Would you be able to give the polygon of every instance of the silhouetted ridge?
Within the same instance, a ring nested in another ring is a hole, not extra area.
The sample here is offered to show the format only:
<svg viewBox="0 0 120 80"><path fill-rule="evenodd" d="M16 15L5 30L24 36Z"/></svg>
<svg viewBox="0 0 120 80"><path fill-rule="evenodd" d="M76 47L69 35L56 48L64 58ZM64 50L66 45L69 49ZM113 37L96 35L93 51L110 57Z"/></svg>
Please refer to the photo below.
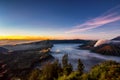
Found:
<svg viewBox="0 0 120 80"><path fill-rule="evenodd" d="M54 44L67 43L85 43L90 40L82 40L76 39L74 40L49 40L50 42Z"/></svg>
<svg viewBox="0 0 120 80"><path fill-rule="evenodd" d="M112 39L113 40L120 40L120 36L117 37Z"/></svg>

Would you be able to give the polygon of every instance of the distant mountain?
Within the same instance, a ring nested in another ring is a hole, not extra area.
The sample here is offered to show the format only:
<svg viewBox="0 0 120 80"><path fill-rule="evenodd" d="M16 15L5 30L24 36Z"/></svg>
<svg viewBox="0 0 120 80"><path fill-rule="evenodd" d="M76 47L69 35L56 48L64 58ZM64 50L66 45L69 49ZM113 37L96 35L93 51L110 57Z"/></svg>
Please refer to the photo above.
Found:
<svg viewBox="0 0 120 80"><path fill-rule="evenodd" d="M120 46L115 45L111 44L104 44L97 47L95 47L90 51L97 53L104 54L102 55L107 55L120 56Z"/></svg>
<svg viewBox="0 0 120 80"><path fill-rule="evenodd" d="M117 37L112 39L113 40L120 40L120 36Z"/></svg>
<svg viewBox="0 0 120 80"><path fill-rule="evenodd" d="M92 52L93 52L104 55L109 55L116 56L120 56L120 36L117 37L110 40L102 40L94 41L90 41L79 46L80 49L86 49L91 51Z"/></svg>
<svg viewBox="0 0 120 80"><path fill-rule="evenodd" d="M94 46L97 41L89 41L79 46L80 49L85 49L92 50L90 49L94 48Z"/></svg>
<svg viewBox="0 0 120 80"><path fill-rule="evenodd" d="M83 40L79 39L76 39L72 40L48 40L52 43L55 44L68 43L85 43L89 41L90 40Z"/></svg>
<svg viewBox="0 0 120 80"><path fill-rule="evenodd" d="M8 53L8 49L1 47L0 48L0 53L4 53L2 54Z"/></svg>
<svg viewBox="0 0 120 80"><path fill-rule="evenodd" d="M7 49L11 52L18 51L16 52L21 51L38 51L42 49L45 49L53 47L53 44L49 41L38 41L36 42L26 43L13 45L6 45L2 46L2 47Z"/></svg>

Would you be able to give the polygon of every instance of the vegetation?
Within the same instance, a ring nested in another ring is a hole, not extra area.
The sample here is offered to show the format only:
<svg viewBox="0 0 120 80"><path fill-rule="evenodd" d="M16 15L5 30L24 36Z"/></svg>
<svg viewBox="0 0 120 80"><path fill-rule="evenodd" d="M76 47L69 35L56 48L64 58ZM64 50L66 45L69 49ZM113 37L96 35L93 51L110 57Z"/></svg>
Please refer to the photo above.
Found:
<svg viewBox="0 0 120 80"><path fill-rule="evenodd" d="M84 73L84 66L80 59L78 60L78 64L76 72L75 70L74 72L72 66L69 62L68 64L68 55L66 55L68 54L64 55L62 61L62 66L57 59L55 62L51 63L48 62L41 70L39 69L34 69L27 74L23 77L22 75L22 77L18 76L14 76L10 79L13 80L120 80L120 63L118 63L114 61L106 61L102 63L96 65L92 67L90 71L88 73ZM2 64L0 67L2 70ZM5 74L2 75L5 76ZM4 80L3 78L2 80Z"/></svg>
<svg viewBox="0 0 120 80"><path fill-rule="evenodd" d="M78 59L78 64L77 69L79 70L77 70L81 76L83 74L84 66L80 59Z"/></svg>
<svg viewBox="0 0 120 80"><path fill-rule="evenodd" d="M55 61L55 62L51 64L49 63L48 62L44 68L43 67L42 73L41 80L52 80L57 79L60 71L61 71L61 67L58 62L59 61Z"/></svg>
<svg viewBox="0 0 120 80"><path fill-rule="evenodd" d="M93 67L88 74L88 78L91 80L120 80L120 63L118 63L114 61L106 61Z"/></svg>
<svg viewBox="0 0 120 80"><path fill-rule="evenodd" d="M72 71L73 69L71 63L68 64L68 54L65 54L62 59L63 71L64 75L69 75Z"/></svg>
<svg viewBox="0 0 120 80"><path fill-rule="evenodd" d="M68 64L68 54L65 54L62 59L63 68L65 68Z"/></svg>

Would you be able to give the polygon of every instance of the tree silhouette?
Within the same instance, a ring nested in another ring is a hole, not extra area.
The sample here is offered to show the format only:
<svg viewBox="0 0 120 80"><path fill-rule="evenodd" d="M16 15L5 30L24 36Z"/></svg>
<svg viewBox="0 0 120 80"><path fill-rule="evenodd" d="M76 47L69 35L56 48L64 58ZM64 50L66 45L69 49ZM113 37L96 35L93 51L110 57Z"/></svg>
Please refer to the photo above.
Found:
<svg viewBox="0 0 120 80"><path fill-rule="evenodd" d="M80 75L83 74L84 66L80 59L78 59L78 62L77 69Z"/></svg>

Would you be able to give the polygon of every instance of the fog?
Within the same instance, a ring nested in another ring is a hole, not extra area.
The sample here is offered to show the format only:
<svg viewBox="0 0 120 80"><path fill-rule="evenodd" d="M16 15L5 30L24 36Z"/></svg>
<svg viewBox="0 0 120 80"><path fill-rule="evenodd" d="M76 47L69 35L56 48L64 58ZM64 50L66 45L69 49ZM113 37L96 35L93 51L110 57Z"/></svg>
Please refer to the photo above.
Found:
<svg viewBox="0 0 120 80"><path fill-rule="evenodd" d="M119 62L120 62L120 57L112 56L107 56L94 53L91 53L91 52L87 50L83 50L77 49L80 44L55 44L51 51L53 52L51 53L57 60L58 58L61 63L62 57L64 54L68 54L69 60L69 61L73 66L74 70L77 69L77 60L80 58L84 64L85 66L85 71L91 70L90 69L92 66L97 64L106 60L113 60Z"/></svg>

